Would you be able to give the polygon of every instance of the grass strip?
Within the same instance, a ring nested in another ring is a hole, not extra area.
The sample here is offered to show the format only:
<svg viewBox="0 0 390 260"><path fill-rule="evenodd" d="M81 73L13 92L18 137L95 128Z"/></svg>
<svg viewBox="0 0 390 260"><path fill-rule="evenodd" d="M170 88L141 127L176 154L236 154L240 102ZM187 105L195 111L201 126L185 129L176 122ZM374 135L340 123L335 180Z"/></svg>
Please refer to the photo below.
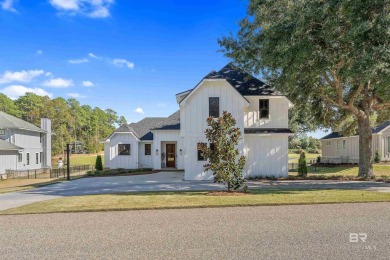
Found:
<svg viewBox="0 0 390 260"><path fill-rule="evenodd" d="M40 202L16 208L1 211L0 214L26 214L49 213L77 212L112 211L124 210L169 209L219 207L254 206L287 205L339 203L384 202L390 202L390 193L361 190L315 189L259 189L255 190L251 190L246 194L241 194L236 196L214 195L207 192L193 191L195 192L145 192L95 195L77 196L63 198Z"/></svg>

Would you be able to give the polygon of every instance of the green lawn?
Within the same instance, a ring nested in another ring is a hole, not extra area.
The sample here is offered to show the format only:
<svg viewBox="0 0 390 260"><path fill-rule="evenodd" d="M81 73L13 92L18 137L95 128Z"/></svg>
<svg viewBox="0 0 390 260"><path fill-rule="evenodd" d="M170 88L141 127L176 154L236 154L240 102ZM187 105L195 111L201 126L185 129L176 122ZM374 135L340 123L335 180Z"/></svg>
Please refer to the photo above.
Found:
<svg viewBox="0 0 390 260"><path fill-rule="evenodd" d="M358 173L358 166L350 166L328 167L317 167L309 166L308 169L309 176L318 175L333 176L331 175L346 176L352 176L356 177ZM374 175L378 177L382 176L386 176L390 177L390 165L374 165ZM289 175L297 175L297 172L289 172Z"/></svg>
<svg viewBox="0 0 390 260"><path fill-rule="evenodd" d="M298 160L300 156L300 154L290 153L288 155L288 163L298 163ZM317 157L321 155L319 154L313 154L305 153L307 161L309 162L311 160L317 160Z"/></svg>
<svg viewBox="0 0 390 260"><path fill-rule="evenodd" d="M97 154L72 154L70 157L70 162L72 166L81 165L95 165ZM55 167L57 166L57 162L59 158L60 157L53 157L52 160L52 166ZM104 155L101 154L103 162L104 165ZM62 157L63 161L66 160L66 157Z"/></svg>
<svg viewBox="0 0 390 260"><path fill-rule="evenodd" d="M1 211L0 214L20 214L43 213L66 212L100 211L153 209L193 208L210 207L251 206L274 205L303 204L332 203L378 202L390 202L390 193L356 190L304 190L282 189L262 189L260 190L251 190L246 194L234 194L220 195L221 193L214 195L207 192L150 192L98 195L76 196L35 203L17 208Z"/></svg>

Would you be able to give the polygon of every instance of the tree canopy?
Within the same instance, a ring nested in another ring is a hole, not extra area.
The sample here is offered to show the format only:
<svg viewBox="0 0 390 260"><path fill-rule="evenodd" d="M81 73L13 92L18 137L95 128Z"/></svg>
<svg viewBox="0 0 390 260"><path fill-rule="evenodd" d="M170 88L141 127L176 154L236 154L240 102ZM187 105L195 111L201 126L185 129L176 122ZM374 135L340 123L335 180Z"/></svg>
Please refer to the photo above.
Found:
<svg viewBox="0 0 390 260"><path fill-rule="evenodd" d="M40 127L40 119L44 117L50 118L52 122L52 153L55 155L62 154L66 147L66 143L72 143L76 141L80 141L85 145L85 149L90 153L95 153L101 150L102 146L99 142L102 138L107 137L115 129L115 125L126 122L124 117L118 117L116 112L111 109L103 110L97 107L93 108L88 105L81 105L75 98L65 99L60 97L53 99L46 97L39 96L33 93L27 93L16 100L12 100L3 94L0 94L0 110L29 122Z"/></svg>
<svg viewBox="0 0 390 260"><path fill-rule="evenodd" d="M219 40L225 54L246 70L257 74L262 73L271 85L288 95L296 105L296 111L305 115L303 124L313 125L317 127L329 127L349 135L358 129L359 135L360 176L372 175L371 127L390 117L390 93L389 89L390 75L390 1L376 0L324 0L318 1L304 0L300 1L278 0L250 0L247 17L242 20L237 35L230 35Z"/></svg>

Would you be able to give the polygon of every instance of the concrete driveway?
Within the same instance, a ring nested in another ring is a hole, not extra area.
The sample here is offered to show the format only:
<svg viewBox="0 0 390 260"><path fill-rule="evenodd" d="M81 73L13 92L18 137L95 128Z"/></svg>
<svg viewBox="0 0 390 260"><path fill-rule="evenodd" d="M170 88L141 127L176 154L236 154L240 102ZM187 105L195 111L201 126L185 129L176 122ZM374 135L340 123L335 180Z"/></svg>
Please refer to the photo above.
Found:
<svg viewBox="0 0 390 260"><path fill-rule="evenodd" d="M96 177L78 179L68 182L63 182L25 191L10 193L0 194L0 210L3 210L42 201L69 196L76 196L96 194L121 193L126 192L153 191L180 191L203 190L221 190L226 188L221 184L216 184L211 181L183 181L184 172L158 172L160 173L134 176ZM390 192L390 183L364 182L323 181L317 181L308 180L304 181L251 181L246 183L250 189L259 188L320 189L357 189Z"/></svg>

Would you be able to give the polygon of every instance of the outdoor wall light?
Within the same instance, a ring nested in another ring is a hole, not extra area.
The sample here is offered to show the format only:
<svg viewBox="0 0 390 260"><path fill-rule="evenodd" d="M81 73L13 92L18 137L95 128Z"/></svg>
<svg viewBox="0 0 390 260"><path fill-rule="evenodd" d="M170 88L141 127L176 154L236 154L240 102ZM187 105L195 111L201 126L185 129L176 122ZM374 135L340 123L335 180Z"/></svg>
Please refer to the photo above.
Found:
<svg viewBox="0 0 390 260"><path fill-rule="evenodd" d="M182 154L182 149L179 150L180 154L181 156Z"/></svg>
<svg viewBox="0 0 390 260"><path fill-rule="evenodd" d="M156 149L156 155L158 155L158 151L160 150Z"/></svg>

